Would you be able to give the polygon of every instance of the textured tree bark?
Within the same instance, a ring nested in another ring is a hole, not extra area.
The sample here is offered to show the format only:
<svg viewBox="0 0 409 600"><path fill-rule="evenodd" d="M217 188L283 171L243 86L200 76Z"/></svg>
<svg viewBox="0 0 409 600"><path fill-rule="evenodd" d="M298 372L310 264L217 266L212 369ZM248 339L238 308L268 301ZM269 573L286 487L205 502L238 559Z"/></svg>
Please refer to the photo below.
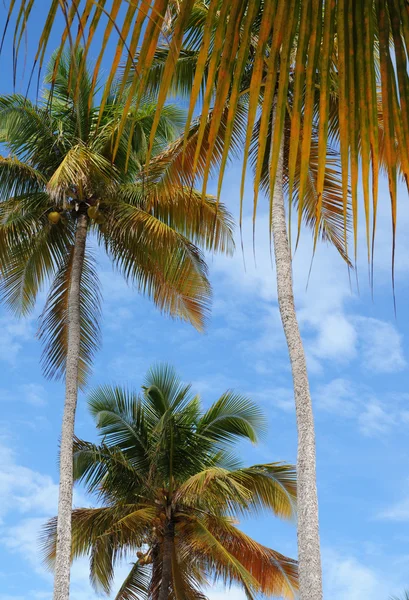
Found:
<svg viewBox="0 0 409 600"><path fill-rule="evenodd" d="M298 547L300 600L322 600L322 579L319 532L318 503L316 480L316 455L314 422L305 355L295 309L292 274L292 262L287 233L283 188L283 141L280 150L272 210L272 227L276 268L278 302L282 322L288 348L292 371L298 435L297 470Z"/></svg>
<svg viewBox="0 0 409 600"><path fill-rule="evenodd" d="M73 486L73 439L78 390L78 373L80 346L80 285L84 261L88 220L86 213L80 212L78 216L75 237L71 278L68 300L67 331L66 389L61 438L60 459L60 474L58 512L56 558L54 580L54 600L68 600L70 591L71 537L71 521Z"/></svg>
<svg viewBox="0 0 409 600"><path fill-rule="evenodd" d="M158 600L168 600L169 594L169 589L172 577L172 555L174 539L174 524L171 519L166 525L163 544L162 574L161 583Z"/></svg>

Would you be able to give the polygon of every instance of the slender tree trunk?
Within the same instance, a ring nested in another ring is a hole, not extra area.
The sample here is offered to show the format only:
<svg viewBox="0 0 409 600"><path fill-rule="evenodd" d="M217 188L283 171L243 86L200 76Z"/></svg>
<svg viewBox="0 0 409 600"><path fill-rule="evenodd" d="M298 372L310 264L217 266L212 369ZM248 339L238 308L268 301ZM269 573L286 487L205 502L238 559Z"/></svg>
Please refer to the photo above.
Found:
<svg viewBox="0 0 409 600"><path fill-rule="evenodd" d="M60 473L56 557L54 583L54 600L69 600L71 552L71 522L73 487L73 439L78 390L78 371L80 347L80 284L83 267L85 251L88 220L87 214L81 211L78 215L76 229L71 278L68 300L67 331L68 338L67 347L65 400L62 427L60 455Z"/></svg>
<svg viewBox="0 0 409 600"><path fill-rule="evenodd" d="M174 524L171 518L166 524L165 528L163 546L162 571L161 583L158 600L168 600L169 594L169 589L172 578L172 557L174 538Z"/></svg>
<svg viewBox="0 0 409 600"><path fill-rule="evenodd" d="M298 438L297 471L298 547L300 600L322 600L322 582L316 478L316 456L314 422L305 355L297 319L293 294L292 263L287 233L283 189L283 142L280 149L278 168L274 193L272 215L272 227L276 267L278 302L284 331L287 343L291 365L294 389Z"/></svg>

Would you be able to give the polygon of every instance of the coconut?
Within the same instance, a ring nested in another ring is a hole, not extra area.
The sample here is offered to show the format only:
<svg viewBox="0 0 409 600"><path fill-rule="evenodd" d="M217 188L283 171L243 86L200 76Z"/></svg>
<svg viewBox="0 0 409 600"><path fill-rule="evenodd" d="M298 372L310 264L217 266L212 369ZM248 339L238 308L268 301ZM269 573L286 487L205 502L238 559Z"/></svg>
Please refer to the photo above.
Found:
<svg viewBox="0 0 409 600"><path fill-rule="evenodd" d="M90 206L87 210L87 212L88 216L92 219L96 219L96 218L99 213L98 207L96 206Z"/></svg>
<svg viewBox="0 0 409 600"><path fill-rule="evenodd" d="M49 222L55 225L56 224L58 224L61 219L61 215L59 212L55 211L50 211L52 212L48 213L48 218Z"/></svg>

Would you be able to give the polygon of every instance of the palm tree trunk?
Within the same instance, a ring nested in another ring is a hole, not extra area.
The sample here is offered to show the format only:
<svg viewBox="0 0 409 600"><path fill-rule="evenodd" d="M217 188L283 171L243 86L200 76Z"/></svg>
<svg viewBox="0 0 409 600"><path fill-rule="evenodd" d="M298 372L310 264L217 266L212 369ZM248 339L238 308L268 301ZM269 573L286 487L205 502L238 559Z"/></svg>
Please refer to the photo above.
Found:
<svg viewBox="0 0 409 600"><path fill-rule="evenodd" d="M78 390L78 372L80 348L80 285L84 260L88 222L88 218L85 212L81 211L78 215L75 237L70 286L68 300L67 331L66 387L60 451L60 472L57 535L56 556L54 583L54 600L69 600L71 552L71 521L73 486L73 439Z"/></svg>
<svg viewBox="0 0 409 600"><path fill-rule="evenodd" d="M163 547L162 570L161 585L158 597L158 600L168 600L169 594L169 589L172 577L172 558L174 538L174 524L172 520L169 520L166 525L165 528Z"/></svg>
<svg viewBox="0 0 409 600"><path fill-rule="evenodd" d="M322 600L322 582L316 478L316 456L314 423L305 356L294 304L291 255L287 233L283 189L283 139L279 155L278 167L274 192L272 212L272 228L276 269L278 302L284 331L287 343L291 365L293 381L298 435L297 470L298 548L300 600Z"/></svg>

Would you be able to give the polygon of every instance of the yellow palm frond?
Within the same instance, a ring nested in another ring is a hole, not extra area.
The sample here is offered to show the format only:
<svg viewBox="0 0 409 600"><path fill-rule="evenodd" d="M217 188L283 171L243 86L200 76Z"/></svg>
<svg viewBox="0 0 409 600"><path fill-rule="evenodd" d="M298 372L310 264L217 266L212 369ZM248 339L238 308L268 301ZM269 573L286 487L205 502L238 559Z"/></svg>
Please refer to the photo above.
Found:
<svg viewBox="0 0 409 600"><path fill-rule="evenodd" d="M104 235L106 246L114 261L125 277L136 284L141 291L151 297L160 310L174 317L184 319L202 331L208 314L211 291L207 276L207 268L200 250L185 237L149 213L130 205L122 205L118 210L113 209L107 222Z"/></svg>
<svg viewBox="0 0 409 600"><path fill-rule="evenodd" d="M203 198L201 193L191 187L176 185L170 187L161 180L145 182L141 185L129 184L122 187L124 200L132 204L143 207L149 213L196 244L210 251L232 254L234 250L234 221L223 203L219 203L211 196L207 195Z"/></svg>
<svg viewBox="0 0 409 600"><path fill-rule="evenodd" d="M409 20L406 3L402 0L358 0L352 3L341 0L291 0L265 0L259 4L257 14L252 9L254 0L233 0L222 5L218 16L219 0L203 3L201 18L193 0L138 0L123 12L119 9L126 0L117 0L107 12L97 3L59 2L52 0L46 2L10 2L8 24L14 21L14 55L18 56L24 34L31 26L30 15L37 6L41 6L42 23L37 29L38 49L34 59L41 67L53 29L62 20L66 25L61 37L62 43L68 42L76 49L85 42L84 62L98 28L104 39L93 78L95 84L103 56L110 52L109 37L117 36L116 52L108 62L113 65L108 82L114 78L122 53L126 62L124 77L128 85L129 95L123 117L125 122L130 107L145 90L158 46L163 46L163 38L172 50L164 59L156 87L162 104L169 91L175 89L174 78L175 65L183 49L182 41L186 38L193 49L198 52L198 58L189 78L191 93L189 120L198 102L202 104L205 120L211 112L219 116L225 108L226 89L241 89L249 73L240 67L241 43L251 49L256 71L248 94L251 107L258 104L260 89L265 95L262 109L265 116L270 113L276 96L268 90L278 89L276 148L280 141L286 110L285 96L290 84L294 86L297 107L292 126L291 147L292 165L301 145L304 162L301 169L300 216L304 211L304 196L310 151L314 99L317 83L322 87L322 97L317 115L319 167L316 188L318 199L317 228L320 224L324 166L327 147L328 94L331 86L332 65L335 60L339 89L340 150L342 157L344 202L348 193L348 176L351 175L351 187L354 237L356 241L358 221L357 206L358 184L362 181L365 207L364 218L368 228L371 211L376 212L379 170L378 133L376 119L377 87L380 91L385 119L385 161L389 180L394 240L396 227L397 193L396 159L400 161L405 178L409 182L409 118L407 58L409 49ZM212 141L208 146L209 154L199 161L202 172L213 159L214 150ZM246 119L251 131L254 111L250 111ZM248 137L243 149L246 157L250 144ZM78 28L82 35L71 36L69 32ZM216 117L214 135L221 131ZM368 186L371 177L374 181L371 193ZM274 178L274 160L270 175ZM290 5L290 19L285 18ZM393 146L398 140L398 153ZM109 19L100 18L104 12ZM252 36L244 34L251 29ZM233 104L231 114L236 112Z"/></svg>
<svg viewBox="0 0 409 600"><path fill-rule="evenodd" d="M136 551L143 545L146 534L152 526L152 521L155 515L155 509L133 505L118 506L102 508L83 508L72 510L72 560L78 557L86 555L90 556L90 564L91 580L96 590L100 587L108 593L112 584L113 570L116 563L130 550ZM42 532L41 543L46 564L50 567L54 565L57 534L57 521L55 517L47 523Z"/></svg>
<svg viewBox="0 0 409 600"><path fill-rule="evenodd" d="M64 195L67 190L71 190L73 186L78 187L78 200L83 200L82 193L82 189L92 188L91 183L93 178L99 180L106 185L110 183L115 177L115 169L109 161L103 156L94 152L84 144L80 143L70 148L66 154L60 164L47 183L47 189L52 196L58 198Z"/></svg>
<svg viewBox="0 0 409 600"><path fill-rule="evenodd" d="M206 527L212 534L226 549L230 554L236 558L258 583L263 594L274 596L282 596L286 598L293 598L298 590L297 569L297 562L260 544L238 529L228 518L211 516L206 518Z"/></svg>

